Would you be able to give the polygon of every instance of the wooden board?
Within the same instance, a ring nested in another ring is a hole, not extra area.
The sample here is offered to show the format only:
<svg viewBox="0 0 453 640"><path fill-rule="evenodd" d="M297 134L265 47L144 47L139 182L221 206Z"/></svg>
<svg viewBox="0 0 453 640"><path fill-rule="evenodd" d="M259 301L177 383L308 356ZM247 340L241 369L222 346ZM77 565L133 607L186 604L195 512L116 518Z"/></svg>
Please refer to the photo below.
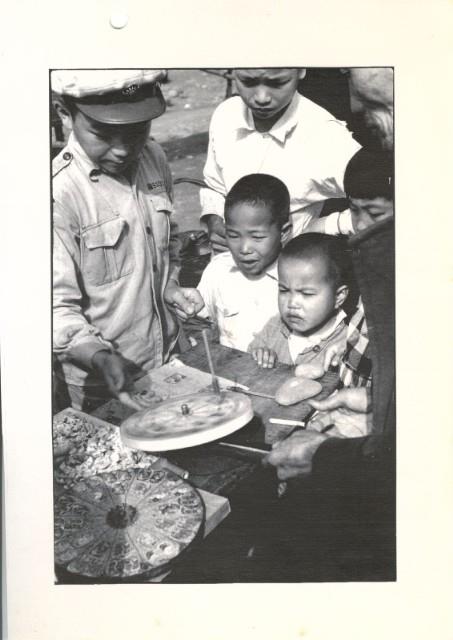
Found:
<svg viewBox="0 0 453 640"><path fill-rule="evenodd" d="M270 449L272 444L287 436L294 428L275 425L269 422L269 418L280 418L300 421L305 419L312 409L308 403L304 402L288 407L279 406L274 400L257 397L251 397L254 414L254 419L248 426L227 438L227 442L262 449ZM263 369L258 366L250 354L211 343L211 350L215 368L219 374L236 382L245 385L254 391L273 395L278 387L293 374L294 368L287 365L278 365L273 369ZM205 353L201 344L179 356L182 361L192 367L199 368L204 371L208 370ZM337 387L339 379L337 372L328 371L319 381L324 388L316 399L321 399L330 395Z"/></svg>

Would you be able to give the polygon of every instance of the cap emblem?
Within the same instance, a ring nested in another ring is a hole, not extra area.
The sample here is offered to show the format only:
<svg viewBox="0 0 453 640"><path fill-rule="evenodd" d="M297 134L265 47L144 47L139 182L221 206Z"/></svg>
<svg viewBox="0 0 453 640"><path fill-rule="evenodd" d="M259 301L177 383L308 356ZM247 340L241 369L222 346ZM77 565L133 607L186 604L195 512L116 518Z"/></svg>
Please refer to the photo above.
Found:
<svg viewBox="0 0 453 640"><path fill-rule="evenodd" d="M137 84L133 84L127 87L122 90L122 94L128 97L134 95L137 91L139 88L139 86Z"/></svg>

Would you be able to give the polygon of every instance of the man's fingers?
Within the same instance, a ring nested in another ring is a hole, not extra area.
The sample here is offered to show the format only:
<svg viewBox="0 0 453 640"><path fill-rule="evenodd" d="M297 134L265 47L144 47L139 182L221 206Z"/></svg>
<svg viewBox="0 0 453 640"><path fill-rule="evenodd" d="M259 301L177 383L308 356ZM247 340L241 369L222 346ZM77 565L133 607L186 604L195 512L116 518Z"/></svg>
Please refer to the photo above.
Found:
<svg viewBox="0 0 453 640"><path fill-rule="evenodd" d="M326 349L326 351L323 362L323 367L326 372L330 367L335 367L339 366L342 354L342 350L339 350L338 346L331 346Z"/></svg>
<svg viewBox="0 0 453 640"><path fill-rule="evenodd" d="M278 467L277 471L277 475L280 480L288 480L295 477L300 476L308 475L311 470L311 466L307 465L307 467L286 465L287 466L282 466Z"/></svg>
<svg viewBox="0 0 453 640"><path fill-rule="evenodd" d="M106 381L110 392L116 397L118 397L119 392L124 388L125 384L125 379L124 375L117 373L110 372L106 377Z"/></svg>
<svg viewBox="0 0 453 640"><path fill-rule="evenodd" d="M179 317L184 320L194 315L199 309L196 309L196 305L192 299L190 299L190 295L187 297L185 294L184 289L180 288L175 290L172 294L171 299L171 303Z"/></svg>
<svg viewBox="0 0 453 640"><path fill-rule="evenodd" d="M332 417L329 411L324 413L320 413L308 423L307 427L311 430L315 430L316 431L321 432L332 424Z"/></svg>
<svg viewBox="0 0 453 640"><path fill-rule="evenodd" d="M291 459L291 442L289 447L287 441L282 441L284 442L280 443L274 448L271 451L268 455L267 458L268 463L274 466L278 466L288 464Z"/></svg>
<svg viewBox="0 0 453 640"><path fill-rule="evenodd" d="M182 290L183 296L187 302L188 305L192 305L194 310L193 313L197 313L202 310L205 305L202 297L200 293L197 289L193 288L188 288L184 287Z"/></svg>
<svg viewBox="0 0 453 640"><path fill-rule="evenodd" d="M369 411L370 407L370 397L367 389L363 387L358 388L344 388L336 392L324 400L308 400L308 403L314 408L321 411L332 411L332 410L345 408L352 411L365 413Z"/></svg>
<svg viewBox="0 0 453 640"><path fill-rule="evenodd" d="M339 408L344 406L344 399L340 391L333 394L327 398L320 400L310 399L306 402L309 404L315 409L319 411L328 411Z"/></svg>

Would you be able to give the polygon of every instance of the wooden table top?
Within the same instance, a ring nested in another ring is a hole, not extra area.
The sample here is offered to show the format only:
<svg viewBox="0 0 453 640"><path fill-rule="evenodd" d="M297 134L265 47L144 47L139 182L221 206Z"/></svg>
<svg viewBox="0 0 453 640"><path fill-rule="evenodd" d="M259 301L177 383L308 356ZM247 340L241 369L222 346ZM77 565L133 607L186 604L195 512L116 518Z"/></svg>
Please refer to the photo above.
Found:
<svg viewBox="0 0 453 640"><path fill-rule="evenodd" d="M164 453L166 458L189 472L191 482L199 488L227 496L241 484L256 468L265 452L271 449L273 443L284 438L292 432L295 427L270 424L269 418L279 418L302 421L312 408L304 402L290 407L282 407L271 399L250 396L254 411L254 419L247 425L235 433L222 440L222 444L217 443ZM292 367L279 364L275 369L265 369L258 367L250 354L233 349L211 342L211 349L215 370L218 375L249 387L250 390L274 395L277 388L292 375ZM118 424L132 412L115 399L98 409L92 414L114 424ZM209 370L204 344L200 340L197 346L177 356L184 364L205 372ZM329 372L321 381L324 387L319 397L324 397L332 392L337 383L337 375Z"/></svg>
<svg viewBox="0 0 453 640"><path fill-rule="evenodd" d="M293 375L293 367L287 365L279 364L273 369L265 369L258 366L250 354L223 346L216 343L211 343L211 349L215 371L219 375L249 387L251 391L259 392L274 395L279 386ZM270 445L286 436L295 427L281 426L270 423L269 418L280 418L292 420L303 421L311 410L311 406L303 402L293 406L285 407L279 405L273 400L254 396L250 396L254 410L256 421L255 436L250 439L250 443L261 443ZM203 371L209 371L204 345L199 343L196 347L180 355L179 359L188 365ZM335 389L338 383L338 374L329 372L320 381L323 386L323 391L319 394L318 399L326 397ZM228 439L235 441L234 437ZM235 439L240 442L240 438ZM257 431L260 427L261 432Z"/></svg>

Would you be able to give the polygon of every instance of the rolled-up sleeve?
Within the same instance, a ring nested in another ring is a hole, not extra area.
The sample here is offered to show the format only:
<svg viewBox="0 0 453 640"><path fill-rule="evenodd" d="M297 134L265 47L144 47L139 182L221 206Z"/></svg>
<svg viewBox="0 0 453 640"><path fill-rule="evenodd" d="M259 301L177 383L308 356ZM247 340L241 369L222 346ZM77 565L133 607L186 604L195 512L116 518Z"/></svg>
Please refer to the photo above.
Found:
<svg viewBox="0 0 453 640"><path fill-rule="evenodd" d="M209 141L206 161L203 173L205 182L208 187L200 189L201 218L207 215L214 214L223 218L224 214L224 204L226 193L226 189L221 167L219 165L216 158L216 137L215 133L217 125L216 113L214 113L211 120L209 132Z"/></svg>
<svg viewBox="0 0 453 640"><path fill-rule="evenodd" d="M60 359L74 362L87 369L91 368L92 355L101 350L112 350L112 345L102 337L99 330L89 324L82 311L83 293L80 284L80 252L77 236L66 221L70 215L57 204L54 207L53 283L53 351Z"/></svg>

